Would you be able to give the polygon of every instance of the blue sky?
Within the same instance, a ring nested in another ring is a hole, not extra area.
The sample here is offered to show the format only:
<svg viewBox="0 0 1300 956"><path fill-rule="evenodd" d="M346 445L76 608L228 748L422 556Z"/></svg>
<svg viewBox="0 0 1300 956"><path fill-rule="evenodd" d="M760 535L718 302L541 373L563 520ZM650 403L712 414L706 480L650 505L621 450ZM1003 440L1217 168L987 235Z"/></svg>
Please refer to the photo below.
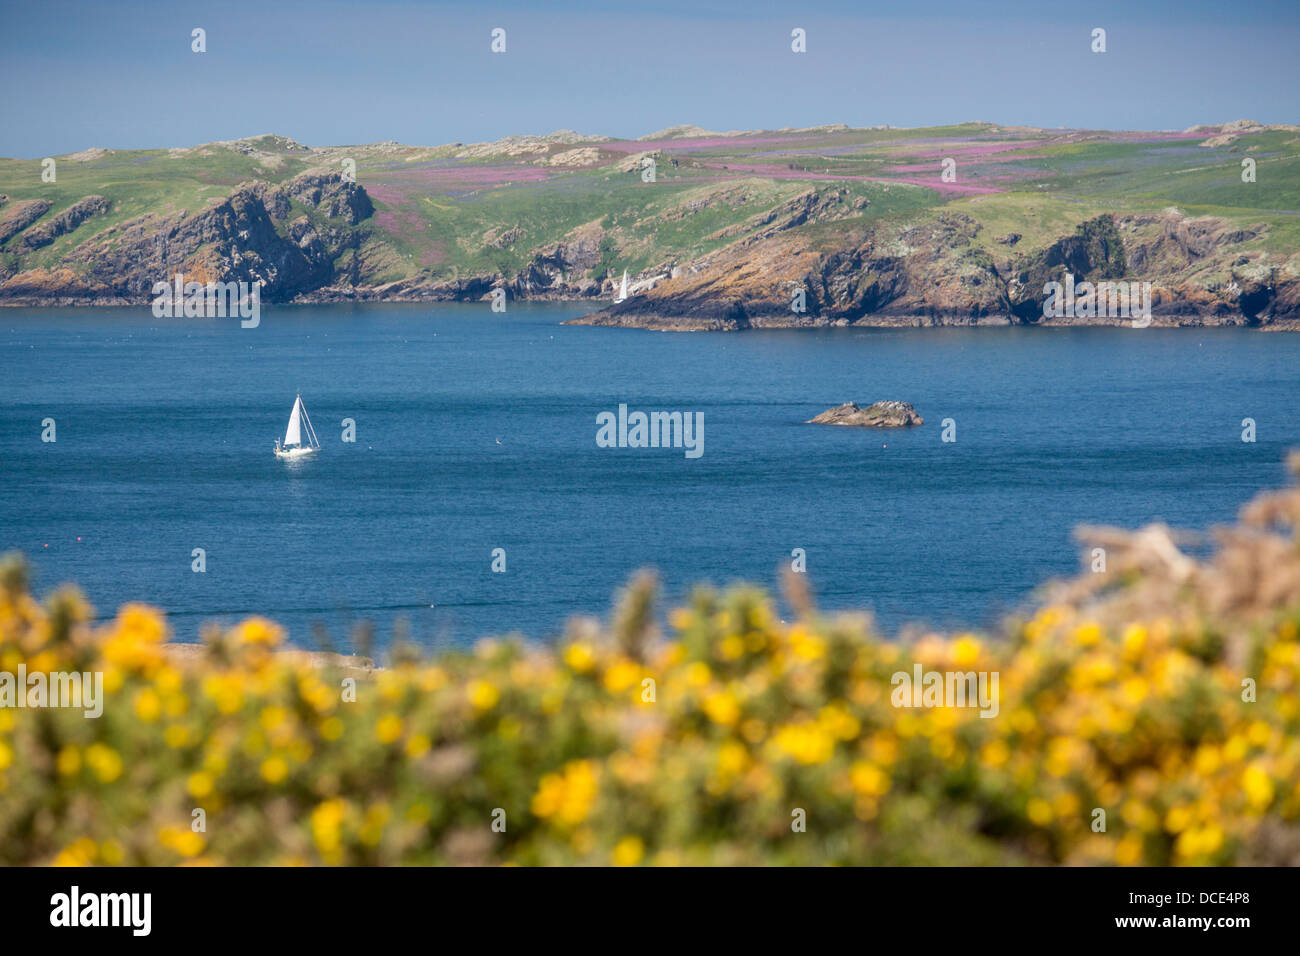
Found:
<svg viewBox="0 0 1300 956"><path fill-rule="evenodd" d="M823 124L922 126L973 120L1040 126L1164 129L1242 118L1300 123L1300 4L1293 0L1056 3L1051 0L909 0L895 3L660 0L614 4L583 2L312 2L0 0L0 156L39 157L95 147L173 147L275 131L313 145L393 140L418 144L477 141L564 128L629 138L683 122L714 129L773 128ZM507 29L507 53L495 56L488 48L492 27ZM1107 29L1108 53L1088 50L1093 27ZM208 53L190 52L191 28L206 29ZM790 30L807 30L808 53L790 52Z"/></svg>

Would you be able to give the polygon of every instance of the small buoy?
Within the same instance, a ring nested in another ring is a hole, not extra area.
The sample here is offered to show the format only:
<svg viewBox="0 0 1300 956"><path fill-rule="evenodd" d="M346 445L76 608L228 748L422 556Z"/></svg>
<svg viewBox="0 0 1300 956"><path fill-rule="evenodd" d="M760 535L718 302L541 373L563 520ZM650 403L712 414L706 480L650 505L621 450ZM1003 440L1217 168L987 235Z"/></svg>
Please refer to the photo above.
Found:
<svg viewBox="0 0 1300 956"><path fill-rule="evenodd" d="M77 539L78 542L81 542L82 540L81 536L78 536Z"/></svg>
<svg viewBox="0 0 1300 956"><path fill-rule="evenodd" d="M882 448L887 448L887 444L882 444Z"/></svg>
<svg viewBox="0 0 1300 956"><path fill-rule="evenodd" d="M50 547L49 546L48 543L45 543L44 546L46 548Z"/></svg>

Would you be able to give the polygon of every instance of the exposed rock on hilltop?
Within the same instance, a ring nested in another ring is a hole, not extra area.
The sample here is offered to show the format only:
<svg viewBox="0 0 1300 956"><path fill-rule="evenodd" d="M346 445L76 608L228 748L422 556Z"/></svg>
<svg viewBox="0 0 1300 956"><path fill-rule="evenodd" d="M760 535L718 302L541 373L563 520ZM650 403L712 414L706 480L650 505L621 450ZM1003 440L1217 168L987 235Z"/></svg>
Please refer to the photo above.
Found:
<svg viewBox="0 0 1300 956"><path fill-rule="evenodd" d="M555 153L543 159L539 159L537 163L553 167L582 167L596 165L600 160L602 155L599 149L588 146L565 150Z"/></svg>
<svg viewBox="0 0 1300 956"><path fill-rule="evenodd" d="M1235 134L1245 132L1252 132L1266 128L1261 124L1251 119L1241 119L1219 124L1204 124L1188 127L1184 132L1191 134Z"/></svg>
<svg viewBox="0 0 1300 956"><path fill-rule="evenodd" d="M549 153L554 146L580 146L587 143L604 141L604 137L579 134L571 130L560 130L544 135L518 135L508 136L496 141L464 145L458 144L459 148L455 155L459 159L479 159L489 157L514 156L527 156Z"/></svg>
<svg viewBox="0 0 1300 956"><path fill-rule="evenodd" d="M886 428L918 426L925 423L910 403L895 401L878 401L863 409L854 402L845 403L828 410L811 419L807 423L848 426Z"/></svg>
<svg viewBox="0 0 1300 956"><path fill-rule="evenodd" d="M707 137L736 137L752 131L714 131L705 129L696 125L681 124L653 132L639 138L640 141L646 141L668 139L685 139Z"/></svg>

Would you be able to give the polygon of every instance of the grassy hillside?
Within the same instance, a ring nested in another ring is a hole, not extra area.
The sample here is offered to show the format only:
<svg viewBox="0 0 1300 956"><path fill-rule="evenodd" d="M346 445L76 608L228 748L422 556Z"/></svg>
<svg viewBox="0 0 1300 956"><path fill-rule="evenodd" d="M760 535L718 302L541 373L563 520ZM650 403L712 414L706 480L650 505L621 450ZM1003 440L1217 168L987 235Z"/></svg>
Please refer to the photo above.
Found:
<svg viewBox="0 0 1300 956"><path fill-rule="evenodd" d="M729 246L831 222L830 235L883 222L899 229L947 210L968 217L979 226L974 244L997 253L997 238L1016 234L1018 252L1046 247L1097 214L1157 214L1174 206L1184 217L1212 216L1242 227L1263 226L1244 248L1294 272L1300 233L1300 141L1296 128L1232 124L1172 133L1024 129L979 123L928 129L849 129L841 127L728 134L668 131L643 141L607 140L570 133L512 137L494 143L421 147L389 143L309 148L276 135L172 150L88 151L57 158L57 182L42 183L40 160L0 159L0 236L30 200L48 200L50 209L0 243L0 298L66 294L79 283L131 301L152 273L119 283L103 272L100 252L140 238L141 226L167 236L178 223L212 210L249 183L288 184L304 174L337 176L350 168L375 208L339 251L330 285L370 289L400 282L406 291L437 293L453 282L514 280L532 268L532 280L517 279L516 294L596 294L608 274L654 275L704 259ZM23 237L90 196L106 198L108 207L38 248ZM1256 161L1256 183L1241 182L1241 159ZM655 182L642 181L642 159L655 162ZM276 230L285 236L290 215L276 218ZM163 270L182 266L173 257L157 263ZM285 297L314 290L284 289Z"/></svg>

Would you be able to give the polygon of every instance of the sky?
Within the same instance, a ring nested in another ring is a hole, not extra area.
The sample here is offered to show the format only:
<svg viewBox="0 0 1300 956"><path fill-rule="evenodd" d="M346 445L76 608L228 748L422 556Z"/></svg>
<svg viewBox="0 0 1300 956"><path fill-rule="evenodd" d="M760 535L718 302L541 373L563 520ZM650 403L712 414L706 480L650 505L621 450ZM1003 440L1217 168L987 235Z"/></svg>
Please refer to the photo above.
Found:
<svg viewBox="0 0 1300 956"><path fill-rule="evenodd" d="M0 155L25 158L53 156L88 148L160 148L275 133L312 145L343 145L390 140L424 146L562 129L632 139L678 123L718 130L812 126L823 124L926 126L981 120L1010 125L1120 129L1175 129L1242 118L1300 124L1300 2L1296 0L1222 0L1061 2L1054 0L803 0L676 0L484 2L191 0L0 0ZM791 52L791 30L806 30L807 53ZM1092 30L1106 29L1107 53L1091 52ZM207 52L191 52L191 30L205 29ZM506 53L491 52L491 31L506 30Z"/></svg>

